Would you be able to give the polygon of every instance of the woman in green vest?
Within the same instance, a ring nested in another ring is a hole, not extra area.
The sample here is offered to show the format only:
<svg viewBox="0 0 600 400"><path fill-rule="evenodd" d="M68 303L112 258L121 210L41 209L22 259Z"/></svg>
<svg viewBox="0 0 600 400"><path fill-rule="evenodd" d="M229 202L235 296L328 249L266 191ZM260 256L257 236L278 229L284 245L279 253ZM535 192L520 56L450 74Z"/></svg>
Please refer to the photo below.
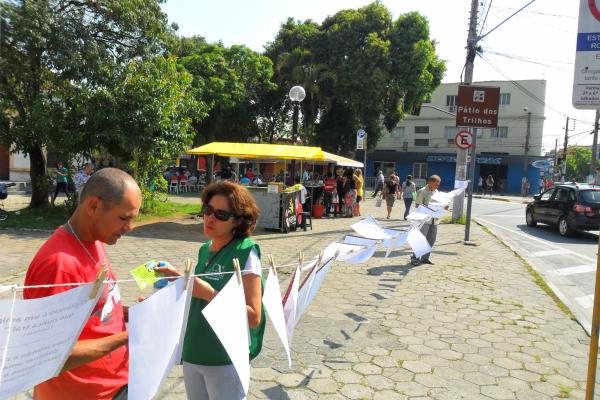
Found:
<svg viewBox="0 0 600 400"><path fill-rule="evenodd" d="M250 331L250 341L249 356L252 360L261 350L266 318L262 303L262 292L264 284L261 271L260 248L249 236L254 230L259 214L259 210L250 192L242 186L228 181L223 181L207 187L202 194L204 218L204 233L210 240L201 246L194 274L214 274L195 279L182 356L185 387L189 399L232 400L245 399L245 393L232 363L220 341L201 312L233 276L233 259L238 258L242 267L242 279L244 288ZM179 274L171 267L158 269L170 275ZM240 332L242 336L248 333Z"/></svg>

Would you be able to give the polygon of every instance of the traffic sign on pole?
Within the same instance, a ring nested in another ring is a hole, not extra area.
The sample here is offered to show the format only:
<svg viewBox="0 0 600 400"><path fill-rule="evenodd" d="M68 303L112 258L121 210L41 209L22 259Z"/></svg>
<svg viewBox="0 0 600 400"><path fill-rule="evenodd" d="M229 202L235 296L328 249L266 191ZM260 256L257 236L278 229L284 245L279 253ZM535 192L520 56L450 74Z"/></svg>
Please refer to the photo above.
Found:
<svg viewBox="0 0 600 400"><path fill-rule="evenodd" d="M580 0L579 11L579 18L575 62L572 101L573 106L578 109L600 109L600 11L594 0Z"/></svg>
<svg viewBox="0 0 600 400"><path fill-rule="evenodd" d="M468 149L472 147L473 137L470 131L459 131L455 136L454 141L457 148L462 149Z"/></svg>
<svg viewBox="0 0 600 400"><path fill-rule="evenodd" d="M363 129L359 129L357 132L357 142L356 149L359 150L364 150L366 146L365 147L366 131Z"/></svg>

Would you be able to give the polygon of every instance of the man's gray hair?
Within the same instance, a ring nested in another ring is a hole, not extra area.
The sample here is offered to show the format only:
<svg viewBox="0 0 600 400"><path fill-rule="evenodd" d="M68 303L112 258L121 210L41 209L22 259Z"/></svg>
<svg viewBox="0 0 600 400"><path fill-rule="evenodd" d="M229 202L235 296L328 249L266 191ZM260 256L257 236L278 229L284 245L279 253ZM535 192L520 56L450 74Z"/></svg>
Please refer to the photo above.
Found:
<svg viewBox="0 0 600 400"><path fill-rule="evenodd" d="M81 194L80 202L83 203L88 197L96 197L100 198L108 209L121 202L127 189L130 187L139 188L135 179L125 172L116 168L104 168L92 174L84 187Z"/></svg>
<svg viewBox="0 0 600 400"><path fill-rule="evenodd" d="M441 182L441 178L437 175L432 175L428 177L427 182Z"/></svg>

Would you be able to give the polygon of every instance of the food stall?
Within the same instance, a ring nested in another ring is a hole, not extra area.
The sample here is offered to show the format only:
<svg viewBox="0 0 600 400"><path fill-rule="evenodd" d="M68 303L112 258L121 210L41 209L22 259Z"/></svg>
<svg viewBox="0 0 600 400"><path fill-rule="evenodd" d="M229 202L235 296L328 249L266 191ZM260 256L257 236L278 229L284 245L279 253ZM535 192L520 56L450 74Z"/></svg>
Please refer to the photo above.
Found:
<svg viewBox="0 0 600 400"><path fill-rule="evenodd" d="M285 232L296 229L302 222L302 206L300 202L300 191L295 189L283 190L283 185L278 183L266 183L266 184L247 187L253 195L261 212L257 225L262 228L279 230ZM213 142L187 151L188 154L203 155L217 155L225 157L235 157L239 159L294 160L311 161L315 162L326 161L325 153L318 147L281 145L275 144Z"/></svg>

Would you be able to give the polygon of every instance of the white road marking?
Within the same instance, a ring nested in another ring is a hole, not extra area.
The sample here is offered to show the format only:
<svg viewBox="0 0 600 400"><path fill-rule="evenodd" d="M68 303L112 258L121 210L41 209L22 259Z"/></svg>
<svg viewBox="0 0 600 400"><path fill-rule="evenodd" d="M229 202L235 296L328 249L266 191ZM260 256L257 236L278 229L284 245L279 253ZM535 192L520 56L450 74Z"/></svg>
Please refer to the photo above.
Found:
<svg viewBox="0 0 600 400"><path fill-rule="evenodd" d="M586 296L582 296L575 298L575 300L578 304L584 308L591 308L593 307L594 295L584 295Z"/></svg>
<svg viewBox="0 0 600 400"><path fill-rule="evenodd" d="M483 225L488 224L526 238L531 241L537 242L543 244L545 247L557 249L564 250L570 254L572 254L579 258L587 261L594 264L597 260L593 258L582 255L574 251L568 249L564 249L559 246L555 245L550 242L545 240L539 239L530 235L493 223L489 221L485 221ZM480 217L474 217L474 219L479 220L485 220Z"/></svg>
<svg viewBox="0 0 600 400"><path fill-rule="evenodd" d="M570 251L565 249L555 249L551 250L547 250L531 252L533 256L541 257L557 255L566 254L570 254Z"/></svg>
<svg viewBox="0 0 600 400"><path fill-rule="evenodd" d="M563 276L591 272L595 272L596 270L596 265L594 264L588 264L584 265L581 265L573 267L561 268L556 271L556 275Z"/></svg>

